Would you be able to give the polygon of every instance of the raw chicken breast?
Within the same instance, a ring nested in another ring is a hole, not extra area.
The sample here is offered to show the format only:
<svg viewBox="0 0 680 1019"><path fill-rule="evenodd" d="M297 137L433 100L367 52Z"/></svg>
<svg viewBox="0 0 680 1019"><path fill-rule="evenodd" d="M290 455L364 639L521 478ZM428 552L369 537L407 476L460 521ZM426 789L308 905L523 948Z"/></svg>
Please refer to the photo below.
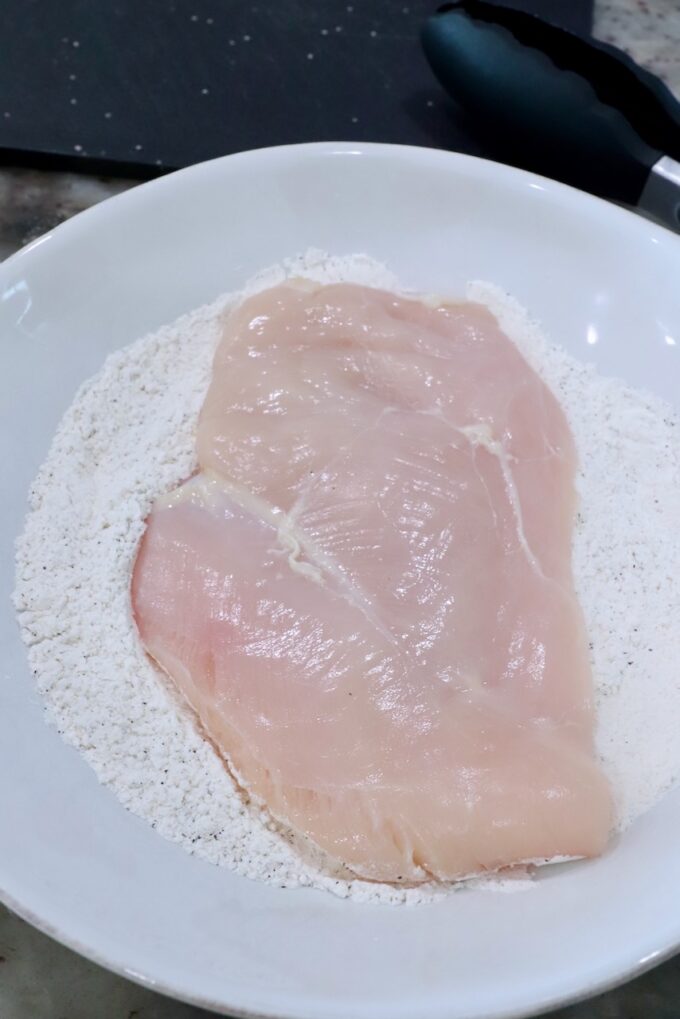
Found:
<svg viewBox="0 0 680 1019"><path fill-rule="evenodd" d="M611 793L594 757L592 692L586 632L570 574L575 454L567 422L554 397L483 307L468 303L435 307L362 286L289 283L246 300L227 320L197 434L200 473L154 506L135 566L131 595L138 628L147 651L174 680L245 788L278 818L363 877L388 881L450 879L527 860L599 854L612 824Z"/></svg>

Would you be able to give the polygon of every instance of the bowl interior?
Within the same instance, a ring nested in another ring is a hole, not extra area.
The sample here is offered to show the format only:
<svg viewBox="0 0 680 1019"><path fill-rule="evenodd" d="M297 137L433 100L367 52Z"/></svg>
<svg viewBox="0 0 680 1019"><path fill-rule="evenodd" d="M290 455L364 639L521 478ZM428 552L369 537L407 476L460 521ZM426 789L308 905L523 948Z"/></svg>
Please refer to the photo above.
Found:
<svg viewBox="0 0 680 1019"><path fill-rule="evenodd" d="M0 447L5 470L0 511L0 553L2 677L0 697L0 896L40 927L111 968L217 1010L300 1019L470 1019L522 1015L620 979L680 944L680 920L675 904L680 886L680 859L674 837L680 828L680 790L671 794L596 861L547 868L529 893L509 895L467 890L427 906L403 908L362 905L310 890L286 891L255 883L190 857L124 810L84 763L44 722L8 599L13 585L13 542L25 511L27 488L79 383L98 369L107 353L243 282L258 269L313 246L338 254L362 251L385 262L410 286L456 294L468 279L486 279L510 290L569 351L677 403L680 390L680 239L639 218L567 188L505 167L451 154L395 147L324 144L254 152L204 164L135 190L78 217L0 266Z"/></svg>

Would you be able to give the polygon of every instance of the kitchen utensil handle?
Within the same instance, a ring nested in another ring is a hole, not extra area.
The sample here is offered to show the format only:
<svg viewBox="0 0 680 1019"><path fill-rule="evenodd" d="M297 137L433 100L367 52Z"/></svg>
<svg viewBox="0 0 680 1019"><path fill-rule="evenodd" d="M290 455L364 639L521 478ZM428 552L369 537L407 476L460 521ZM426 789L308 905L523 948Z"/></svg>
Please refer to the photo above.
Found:
<svg viewBox="0 0 680 1019"><path fill-rule="evenodd" d="M619 108L602 101L594 84L591 58L588 77L571 65L564 48L557 52L567 33L527 16L531 30L511 31L513 11L498 17L480 9L494 6L473 0L448 5L426 22L423 31L423 47L433 70L447 91L504 151L511 161L600 195L633 205L639 201L651 170L666 152L646 142ZM538 48L541 39L550 43L549 47Z"/></svg>

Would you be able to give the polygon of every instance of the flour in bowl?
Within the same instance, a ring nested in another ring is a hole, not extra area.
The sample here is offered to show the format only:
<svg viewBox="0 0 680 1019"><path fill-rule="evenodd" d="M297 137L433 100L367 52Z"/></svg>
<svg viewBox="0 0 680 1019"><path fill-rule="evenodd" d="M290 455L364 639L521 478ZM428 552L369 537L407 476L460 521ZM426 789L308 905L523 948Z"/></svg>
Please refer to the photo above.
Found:
<svg viewBox="0 0 680 1019"><path fill-rule="evenodd" d="M32 667L54 722L67 740L77 746L126 806L152 823L163 834L201 856L250 876L285 886L310 885L355 898L418 902L446 892L438 884L405 889L352 879L300 839L281 831L264 813L244 801L223 764L165 680L143 654L130 613L129 587L132 564L152 501L193 472L195 422L208 385L221 313L243 295L230 295L111 356L97 376L82 387L60 427L47 460L34 484L25 532L18 543L16 601ZM515 303L487 284L474 284L467 295L488 304L531 363L559 397L569 419L581 457L580 491L582 506L573 549L576 583L590 630L599 712L598 748L615 791L622 827L654 802L680 776L680 751L669 723L680 712L680 686L672 660L671 627L680 607L680 594L669 583L680 567L680 440L676 416L665 404L597 375L592 368L549 346ZM290 275L304 275L321 282L345 280L398 290L396 280L382 267L365 258L333 259L312 255L261 275L248 289L263 289Z"/></svg>

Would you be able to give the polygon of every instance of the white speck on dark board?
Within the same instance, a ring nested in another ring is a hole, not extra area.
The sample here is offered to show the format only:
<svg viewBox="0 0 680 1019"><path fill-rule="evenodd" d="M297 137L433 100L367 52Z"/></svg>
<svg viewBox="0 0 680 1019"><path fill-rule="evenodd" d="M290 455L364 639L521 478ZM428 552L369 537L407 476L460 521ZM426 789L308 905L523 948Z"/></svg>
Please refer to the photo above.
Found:
<svg viewBox="0 0 680 1019"><path fill-rule="evenodd" d="M338 33L342 32L342 26L335 26L335 32Z"/></svg>
<svg viewBox="0 0 680 1019"><path fill-rule="evenodd" d="M326 36L329 34L329 30L325 28L323 29L321 29L321 35Z"/></svg>
<svg viewBox="0 0 680 1019"><path fill-rule="evenodd" d="M201 90L201 94L204 95L208 95L209 93L209 89L207 88L202 88Z"/></svg>
<svg viewBox="0 0 680 1019"><path fill-rule="evenodd" d="M353 123L358 123L359 119L356 115L351 118L352 122Z"/></svg>
<svg viewBox="0 0 680 1019"><path fill-rule="evenodd" d="M11 117L11 113L7 111L5 111L3 115L5 117L3 118L10 119Z"/></svg>
<svg viewBox="0 0 680 1019"><path fill-rule="evenodd" d="M143 148L144 147L140 144L136 144L134 147L136 151L141 151Z"/></svg>
<svg viewBox="0 0 680 1019"><path fill-rule="evenodd" d="M77 48L80 46L80 42L77 40L73 40L72 45L72 47Z"/></svg>
<svg viewBox="0 0 680 1019"><path fill-rule="evenodd" d="M251 37L249 34L245 34L243 37L243 41L246 42L247 42L251 41Z"/></svg>
<svg viewBox="0 0 680 1019"><path fill-rule="evenodd" d="M81 152L83 151L83 147L79 144L75 144L73 147L75 152Z"/></svg>
<svg viewBox="0 0 680 1019"><path fill-rule="evenodd" d="M78 100L74 97L73 96L70 100L70 104L73 105L77 105Z"/></svg>
<svg viewBox="0 0 680 1019"><path fill-rule="evenodd" d="M236 45L236 41L234 39L230 39L229 41L229 45L231 46L235 46Z"/></svg>
<svg viewBox="0 0 680 1019"><path fill-rule="evenodd" d="M197 22L198 20L198 15L195 14L191 16L190 19L193 22Z"/></svg>
<svg viewBox="0 0 680 1019"><path fill-rule="evenodd" d="M313 60L314 58L314 53L310 52L308 52L307 55L307 59L309 60Z"/></svg>
<svg viewBox="0 0 680 1019"><path fill-rule="evenodd" d="M369 34L370 34L370 36L374 38L377 37L378 34L376 30L371 30Z"/></svg>
<svg viewBox="0 0 680 1019"><path fill-rule="evenodd" d="M104 113L104 117L107 119L111 119L112 115L112 113L108 111Z"/></svg>
<svg viewBox="0 0 680 1019"><path fill-rule="evenodd" d="M69 79L70 81L74 81L77 80L77 76L75 73L71 73L70 75L69 73Z"/></svg>
<svg viewBox="0 0 680 1019"><path fill-rule="evenodd" d="M209 17L209 18L206 19L206 24L211 25L214 23L214 19Z"/></svg>
<svg viewBox="0 0 680 1019"><path fill-rule="evenodd" d="M427 100L427 101L426 105L429 107L433 107L434 105L434 104L433 100Z"/></svg>

